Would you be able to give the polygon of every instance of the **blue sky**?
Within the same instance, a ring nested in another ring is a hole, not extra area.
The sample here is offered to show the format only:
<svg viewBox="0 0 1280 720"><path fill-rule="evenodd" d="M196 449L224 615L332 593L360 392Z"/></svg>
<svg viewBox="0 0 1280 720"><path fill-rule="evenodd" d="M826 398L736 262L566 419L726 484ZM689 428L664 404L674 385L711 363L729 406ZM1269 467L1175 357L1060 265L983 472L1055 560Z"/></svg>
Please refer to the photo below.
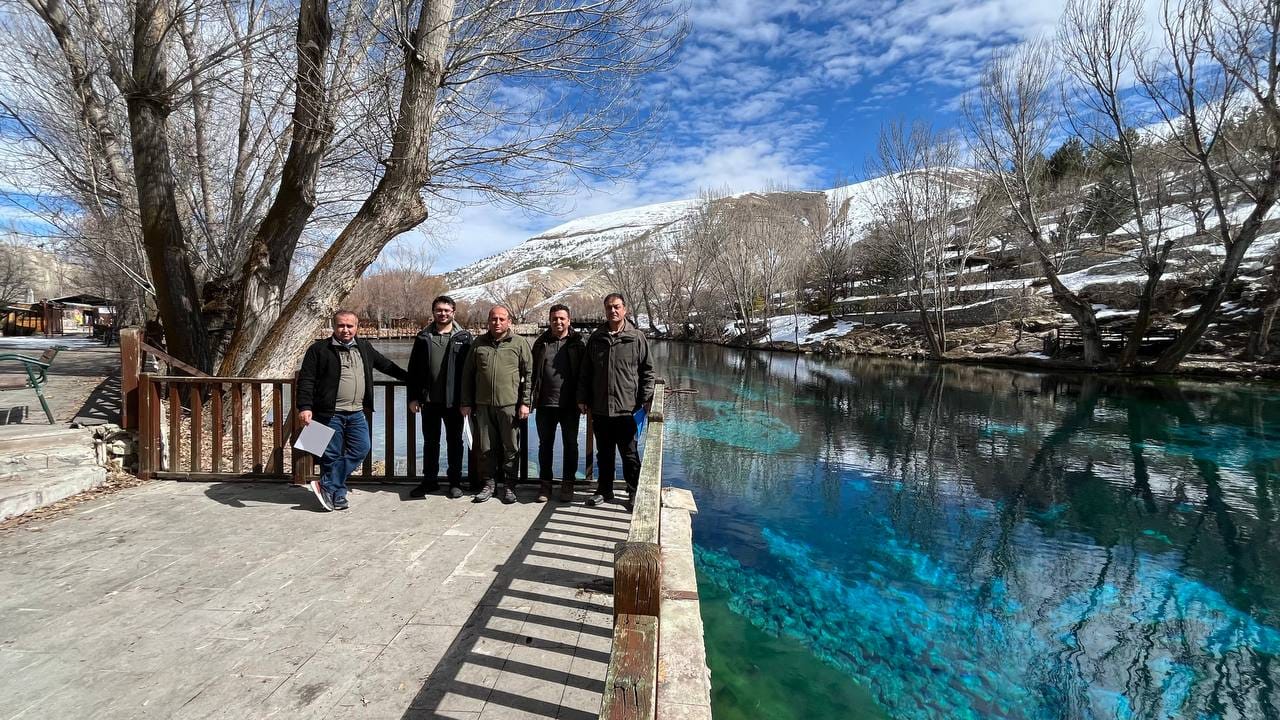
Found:
<svg viewBox="0 0 1280 720"><path fill-rule="evenodd" d="M690 35L670 68L651 80L652 96L667 106L665 121L657 130L658 148L633 177L621 182L582 187L559 203L555 213L531 214L522 210L488 204L469 205L442 212L422 230L402 239L400 243L433 242L438 249L436 271L446 271L514 246L531 236L573 218L647 204L694 197L705 187L736 192L783 186L800 189L820 189L863 178L881 123L896 118L930 120L942 127L957 125L957 103L993 49L1053 31L1065 0L688 0ZM0 225L27 229L32 221L29 199L10 195L7 203L0 195Z"/></svg>
<svg viewBox="0 0 1280 720"><path fill-rule="evenodd" d="M882 122L896 118L929 120L942 127L957 125L958 98L973 85L981 65L995 48L1053 31L1064 2L1056 0L690 0L689 17L691 32L673 67L654 80L657 91L668 103L668 117L659 131L660 148L633 178L615 184L583 188L552 214L533 215L490 205L465 206L436 232L442 246L436 267L444 272L515 245L530 236L577 216L696 196L700 188L726 188L738 192L779 185L812 190L862 178Z"/></svg>

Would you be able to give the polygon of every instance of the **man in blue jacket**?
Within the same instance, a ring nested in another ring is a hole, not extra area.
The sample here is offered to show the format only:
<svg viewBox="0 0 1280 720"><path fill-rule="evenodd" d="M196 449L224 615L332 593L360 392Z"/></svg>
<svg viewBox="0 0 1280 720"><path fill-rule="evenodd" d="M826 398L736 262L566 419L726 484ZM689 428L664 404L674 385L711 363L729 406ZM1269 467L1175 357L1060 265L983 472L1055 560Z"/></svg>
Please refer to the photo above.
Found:
<svg viewBox="0 0 1280 720"><path fill-rule="evenodd" d="M440 428L443 423L447 449L447 473L450 499L462 497L461 479L463 451L462 430L464 420L460 410L462 390L462 370L473 340L470 332L454 324L456 302L447 295L441 295L432 301L433 323L419 332L415 338L408 365L409 383L408 410L422 413L421 423L424 442L424 480L409 493L413 497L422 497L439 489Z"/></svg>
<svg viewBox="0 0 1280 720"><path fill-rule="evenodd" d="M354 311L340 310L333 315L333 336L314 342L305 352L297 382L297 408L299 420L305 424L317 421L327 425L335 431L320 461L322 470L319 480L311 480L311 488L325 510L344 510L349 507L347 480L356 467L362 463L371 446L370 430L364 414L373 410L373 368L407 383L407 373L372 347L368 341L357 337L358 319Z"/></svg>

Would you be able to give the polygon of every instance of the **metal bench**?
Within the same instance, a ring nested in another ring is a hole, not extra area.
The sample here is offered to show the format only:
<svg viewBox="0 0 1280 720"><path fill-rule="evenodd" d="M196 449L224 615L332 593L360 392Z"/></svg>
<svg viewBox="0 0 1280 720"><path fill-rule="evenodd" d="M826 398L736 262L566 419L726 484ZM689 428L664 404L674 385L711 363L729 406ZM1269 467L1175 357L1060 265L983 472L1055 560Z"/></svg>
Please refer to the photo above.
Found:
<svg viewBox="0 0 1280 720"><path fill-rule="evenodd" d="M41 405L51 425L55 423L53 415L48 405L43 392L43 386L47 380L47 371L59 351L66 346L52 346L44 351L38 359L14 353L8 353L0 354L0 361L17 361L22 363L26 374L26 378L16 377L6 378L0 377L0 391L31 388L35 390Z"/></svg>

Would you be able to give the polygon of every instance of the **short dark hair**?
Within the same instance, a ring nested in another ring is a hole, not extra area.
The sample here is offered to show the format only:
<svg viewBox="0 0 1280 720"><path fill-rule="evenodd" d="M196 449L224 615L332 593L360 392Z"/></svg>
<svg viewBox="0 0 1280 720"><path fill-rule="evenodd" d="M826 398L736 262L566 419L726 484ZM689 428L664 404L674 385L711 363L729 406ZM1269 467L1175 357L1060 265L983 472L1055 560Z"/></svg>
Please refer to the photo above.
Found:
<svg viewBox="0 0 1280 720"><path fill-rule="evenodd" d="M606 295L603 301L603 304L607 305L610 301L616 298L622 302L625 307L626 301L624 297L621 293L614 292Z"/></svg>
<svg viewBox="0 0 1280 720"><path fill-rule="evenodd" d="M564 304L554 304L549 308L548 317L549 317L559 311L565 312L567 316L572 317L572 314L568 306Z"/></svg>
<svg viewBox="0 0 1280 720"><path fill-rule="evenodd" d="M456 303L454 299L447 295L440 295L433 299L431 306L432 311L436 305L440 303L443 303L448 305L456 311Z"/></svg>

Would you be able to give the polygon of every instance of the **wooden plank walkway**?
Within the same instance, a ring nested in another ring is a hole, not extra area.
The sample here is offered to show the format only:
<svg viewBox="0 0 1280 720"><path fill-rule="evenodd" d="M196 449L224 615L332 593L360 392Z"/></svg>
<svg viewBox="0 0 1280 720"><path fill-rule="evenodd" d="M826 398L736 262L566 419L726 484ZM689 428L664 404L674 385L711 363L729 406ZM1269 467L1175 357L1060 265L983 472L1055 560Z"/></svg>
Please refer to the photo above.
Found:
<svg viewBox="0 0 1280 720"><path fill-rule="evenodd" d="M406 486L365 486L352 490L352 509L342 513L316 513L316 500L305 490L281 484L155 482L87 503L54 519L33 522L0 533L0 718L467 718L596 718L600 706L612 635L613 546L626 537L629 516L616 504L597 508L531 501L536 488L521 488L521 502L511 506L442 498L408 499Z"/></svg>

